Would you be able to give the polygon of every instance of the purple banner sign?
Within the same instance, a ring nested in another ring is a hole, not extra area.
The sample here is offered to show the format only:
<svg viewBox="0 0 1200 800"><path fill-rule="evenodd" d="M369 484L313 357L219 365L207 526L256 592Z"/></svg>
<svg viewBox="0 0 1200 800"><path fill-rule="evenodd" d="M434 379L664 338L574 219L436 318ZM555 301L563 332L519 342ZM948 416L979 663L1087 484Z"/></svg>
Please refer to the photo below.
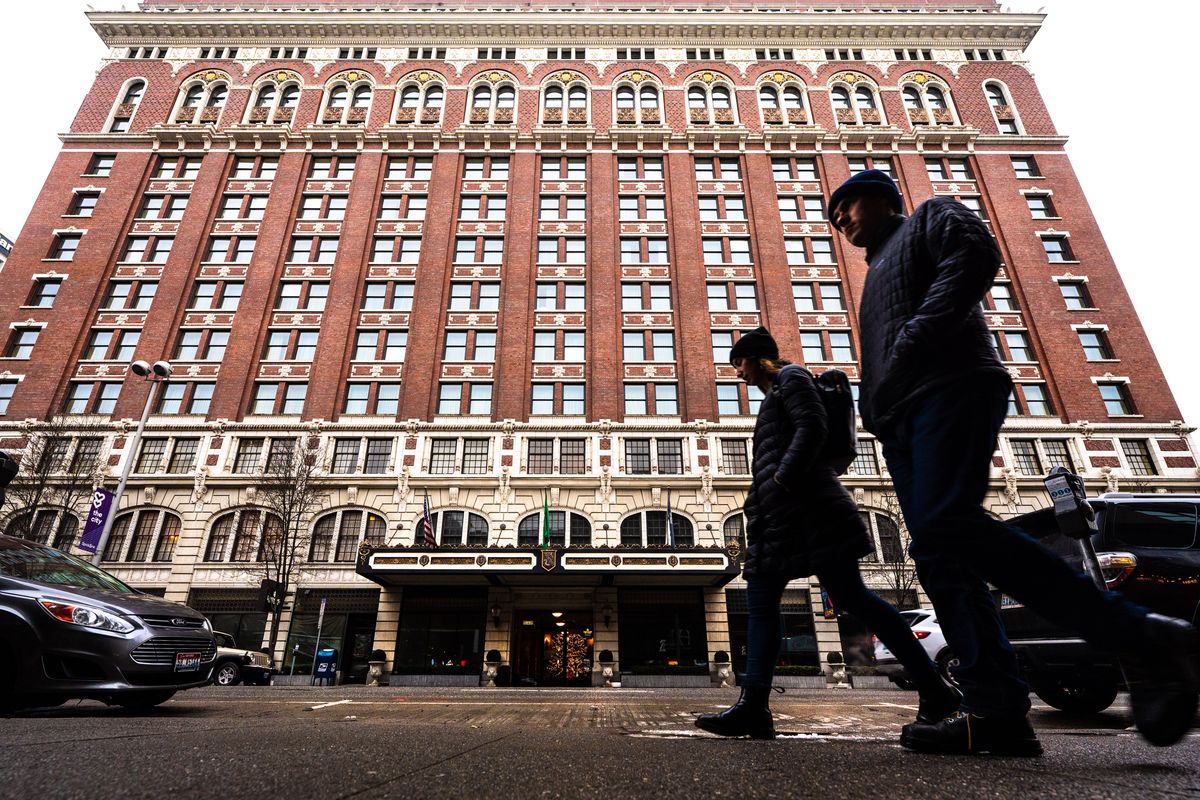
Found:
<svg viewBox="0 0 1200 800"><path fill-rule="evenodd" d="M114 497L113 493L103 488L97 488L94 494L90 504L83 534L78 547L88 553L96 553L99 543Z"/></svg>

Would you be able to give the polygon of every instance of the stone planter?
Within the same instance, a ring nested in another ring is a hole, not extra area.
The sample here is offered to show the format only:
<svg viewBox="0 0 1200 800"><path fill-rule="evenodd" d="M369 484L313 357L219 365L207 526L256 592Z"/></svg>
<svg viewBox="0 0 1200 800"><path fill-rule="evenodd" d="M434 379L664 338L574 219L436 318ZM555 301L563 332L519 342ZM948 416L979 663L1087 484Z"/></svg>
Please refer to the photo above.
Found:
<svg viewBox="0 0 1200 800"><path fill-rule="evenodd" d="M374 687L378 687L387 684L385 673L387 663L386 660L378 661L373 660L369 662L369 667L367 677L367 686Z"/></svg>

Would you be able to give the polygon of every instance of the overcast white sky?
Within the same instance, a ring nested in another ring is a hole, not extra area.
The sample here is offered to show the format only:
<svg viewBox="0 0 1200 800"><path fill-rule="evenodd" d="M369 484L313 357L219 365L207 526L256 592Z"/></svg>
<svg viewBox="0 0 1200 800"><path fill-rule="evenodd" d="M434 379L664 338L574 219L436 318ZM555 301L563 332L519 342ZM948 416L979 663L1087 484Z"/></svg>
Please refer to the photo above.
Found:
<svg viewBox="0 0 1200 800"><path fill-rule="evenodd" d="M1200 376L1195 367L1196 328L1187 328L1184 320L1196 315L1200 286L1195 242L1182 235L1195 225L1197 177L1191 174L1190 145L1179 137L1195 137L1193 125L1179 115L1192 104L1181 103L1179 77L1195 72L1193 35L1200 11L1190 0L1129 2L1108 0L1010 0L1004 5L1018 11L1044 11L1049 15L1029 51L1033 69L1059 131L1071 137L1068 151L1186 420L1200 424ZM0 1L0 28L5 34L0 53L0 101L8 111L0 132L0 174L6 176L0 198L0 232L16 238L59 149L58 133L68 128L105 52L83 16L87 4L74 0L43 0L37 3ZM92 0L95 8L112 9L135 4Z"/></svg>

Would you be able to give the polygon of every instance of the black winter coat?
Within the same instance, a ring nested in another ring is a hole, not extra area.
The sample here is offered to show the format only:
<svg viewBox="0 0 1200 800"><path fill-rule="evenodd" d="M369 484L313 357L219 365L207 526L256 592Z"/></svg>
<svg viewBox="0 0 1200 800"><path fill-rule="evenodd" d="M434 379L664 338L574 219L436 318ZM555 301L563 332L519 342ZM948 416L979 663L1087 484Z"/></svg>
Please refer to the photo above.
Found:
<svg viewBox="0 0 1200 800"><path fill-rule="evenodd" d="M744 508L747 519L747 548L743 573L748 577L782 577L790 580L815 574L833 564L855 560L873 551L869 535L855 504L832 470L819 457L828 430L824 406L811 374L801 366L788 365L777 374L759 409L754 435L754 456L751 487Z"/></svg>
<svg viewBox="0 0 1200 800"><path fill-rule="evenodd" d="M936 197L920 205L909 218L896 217L891 233L866 254L869 265L860 307L861 371L859 410L865 429L882 436L921 394L971 375L990 373L1007 377L997 355L979 304L994 281L1002 256L982 220L960 203L948 197Z"/></svg>

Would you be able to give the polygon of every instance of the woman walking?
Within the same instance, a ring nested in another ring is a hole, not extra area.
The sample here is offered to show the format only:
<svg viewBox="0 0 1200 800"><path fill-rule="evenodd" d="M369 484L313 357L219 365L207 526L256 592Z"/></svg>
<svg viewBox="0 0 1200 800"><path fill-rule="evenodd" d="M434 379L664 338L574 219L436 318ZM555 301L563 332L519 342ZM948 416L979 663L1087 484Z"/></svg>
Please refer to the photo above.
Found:
<svg viewBox="0 0 1200 800"><path fill-rule="evenodd" d="M780 605L787 582L815 574L835 605L861 619L901 662L920 691L919 721L937 722L957 711L962 695L944 681L897 610L864 586L857 560L874 551L870 536L852 498L821 456L827 429L826 411L810 372L779 358L777 343L762 326L742 336L730 350L730 360L742 380L761 389L764 395L755 426L752 483L744 508L747 525L747 549L743 567L748 601L747 661L740 700L722 713L700 716L695 725L717 735L770 739L775 735L769 704L772 680L781 642Z"/></svg>

